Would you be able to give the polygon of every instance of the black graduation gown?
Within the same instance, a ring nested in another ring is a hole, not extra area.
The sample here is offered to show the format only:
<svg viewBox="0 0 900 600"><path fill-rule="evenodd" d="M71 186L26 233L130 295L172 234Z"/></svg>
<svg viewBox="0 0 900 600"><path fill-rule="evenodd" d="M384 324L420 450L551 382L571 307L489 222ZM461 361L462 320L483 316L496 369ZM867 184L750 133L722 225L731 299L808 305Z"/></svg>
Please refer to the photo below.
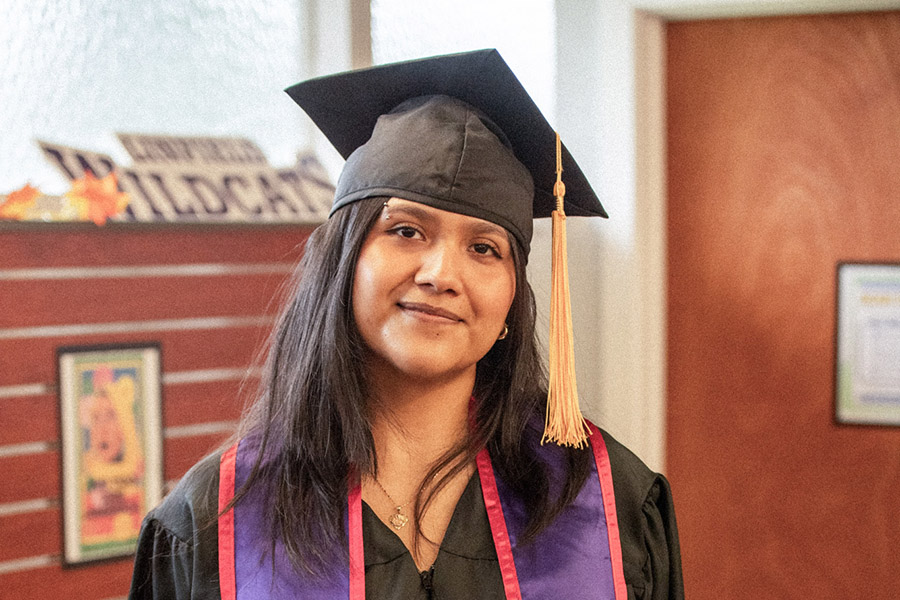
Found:
<svg viewBox="0 0 900 600"><path fill-rule="evenodd" d="M476 471L458 502L432 570L421 574L401 540L363 503L363 526L366 599L503 599L504 590L479 481ZM219 461L217 454L200 462L179 483L162 504L147 515L140 536L129 598L136 600L219 600L217 530L214 518L217 504ZM651 472L638 458L604 432L611 463L621 541L624 573L630 600L674 600L684 598L677 530L669 485L663 476Z"/></svg>

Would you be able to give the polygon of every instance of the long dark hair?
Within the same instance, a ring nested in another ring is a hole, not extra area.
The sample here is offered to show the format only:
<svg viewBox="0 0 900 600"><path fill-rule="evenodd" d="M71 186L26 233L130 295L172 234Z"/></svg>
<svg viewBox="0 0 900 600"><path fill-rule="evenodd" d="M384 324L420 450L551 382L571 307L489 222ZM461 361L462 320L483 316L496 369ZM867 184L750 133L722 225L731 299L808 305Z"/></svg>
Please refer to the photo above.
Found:
<svg viewBox="0 0 900 600"><path fill-rule="evenodd" d="M367 383L364 370L364 343L354 323L351 298L355 269L363 242L386 198L368 198L342 208L311 234L296 273L295 290L279 316L268 346L268 352L256 400L244 416L238 435L259 443L257 458L244 486L237 491L231 505L238 503L255 486L264 486L272 544L279 538L294 567L314 574L326 571L345 546L344 516L348 487L356 476L378 472L370 426ZM523 499L530 515L524 539L533 539L577 494L590 471L587 451L566 451L566 471L559 486L551 485L548 470L529 441L539 437L547 382L535 339L535 301L525 275L525 256L518 243L511 239L516 273L516 291L508 316L509 333L478 362L473 396L476 400L473 426L467 438L434 465L420 487L416 501L414 522L418 524L435 494L472 461L481 448L487 447L499 477ZM426 486L438 472L444 472L434 486Z"/></svg>

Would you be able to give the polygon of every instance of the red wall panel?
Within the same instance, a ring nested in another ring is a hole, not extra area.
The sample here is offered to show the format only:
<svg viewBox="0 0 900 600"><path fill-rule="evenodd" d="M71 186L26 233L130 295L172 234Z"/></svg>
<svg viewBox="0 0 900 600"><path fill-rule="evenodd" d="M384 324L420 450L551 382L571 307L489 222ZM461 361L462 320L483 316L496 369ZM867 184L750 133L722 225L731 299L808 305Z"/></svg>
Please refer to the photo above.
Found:
<svg viewBox="0 0 900 600"><path fill-rule="evenodd" d="M240 381L235 380L197 383L173 386L166 390L164 421L165 427L182 426L200 422L235 421L240 417L244 402L255 391L258 378L247 379L245 389L241 389Z"/></svg>
<svg viewBox="0 0 900 600"><path fill-rule="evenodd" d="M36 600L82 598L93 598L97 599L118 598L126 596L130 585L132 563L126 559L110 562L65 569L57 565L3 575L2 586L3 597L18 600Z"/></svg>
<svg viewBox="0 0 900 600"><path fill-rule="evenodd" d="M165 480L175 480L184 475L196 462L216 449L227 439L228 435L224 433L220 433L165 440Z"/></svg>
<svg viewBox="0 0 900 600"><path fill-rule="evenodd" d="M51 451L14 456L0 457L0 503L18 502L40 498L59 498L59 453L55 450Z"/></svg>
<svg viewBox="0 0 900 600"><path fill-rule="evenodd" d="M84 324L97 321L113 323L138 319L145 320L176 319L264 314L271 311L270 300L284 279L286 274L265 273L258 275L187 276L148 278L123 278L4 282L4 295L18 300L14 310L0 313L0 328L19 328L45 326L57 324Z"/></svg>
<svg viewBox="0 0 900 600"><path fill-rule="evenodd" d="M0 539L15 542L0 544L0 561L5 561L49 554L58 553L62 544L60 513L58 508L47 509L9 516L0 520Z"/></svg>
<svg viewBox="0 0 900 600"><path fill-rule="evenodd" d="M96 226L75 224L57 225L5 224L0 239L0 263L5 268L28 268L173 264L233 262L239 263L296 262L311 228L292 226L224 226L130 225L110 224L99 230Z"/></svg>
<svg viewBox="0 0 900 600"><path fill-rule="evenodd" d="M242 390L240 380L203 382L169 386L164 389L164 427L185 426L196 423L234 421L239 418L245 401L255 391L258 378L250 377ZM59 408L57 395L48 393L42 395L3 399L3 415L0 430L0 446L59 440Z"/></svg>
<svg viewBox="0 0 900 600"><path fill-rule="evenodd" d="M55 440L59 439L58 400L55 395L44 394L37 396L2 399L2 419L0 419L0 446Z"/></svg>
<svg viewBox="0 0 900 600"><path fill-rule="evenodd" d="M0 380L0 539L5 540L0 555L0 598L42 598L105 599L125 596L130 582L131 558L64 569L59 564L61 549L59 430L56 353L61 346L157 341L162 347L164 451L164 480L177 481L194 463L226 440L258 381L258 371L250 369L264 344L311 227L298 226L107 226L8 224L0 224Z"/></svg>
<svg viewBox="0 0 900 600"><path fill-rule="evenodd" d="M248 366L266 339L270 321L267 326L235 327L224 329L209 329L169 330L131 333L89 334L74 337L43 337L27 339L6 340L0 339L0 371L3 377L3 385L22 385L34 383L56 383L56 349L62 346L77 344L160 342L162 346L163 372Z"/></svg>

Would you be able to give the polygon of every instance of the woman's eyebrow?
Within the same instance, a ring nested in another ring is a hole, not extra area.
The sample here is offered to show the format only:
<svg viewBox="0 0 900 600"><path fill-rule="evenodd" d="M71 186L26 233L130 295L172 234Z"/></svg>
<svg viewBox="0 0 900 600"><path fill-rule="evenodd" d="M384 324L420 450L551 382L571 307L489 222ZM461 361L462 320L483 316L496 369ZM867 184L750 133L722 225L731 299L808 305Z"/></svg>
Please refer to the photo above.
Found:
<svg viewBox="0 0 900 600"><path fill-rule="evenodd" d="M408 205L393 205L389 204L385 206L386 210L386 217L390 218L398 214L424 221L430 222L434 221L434 216L428 211L412 204Z"/></svg>
<svg viewBox="0 0 900 600"><path fill-rule="evenodd" d="M471 233L475 235L489 235L489 234L502 236L506 238L507 234L506 230L500 226L486 221L479 221L479 222L472 224L470 228Z"/></svg>
<svg viewBox="0 0 900 600"><path fill-rule="evenodd" d="M433 223L437 218L433 209L428 209L417 205L413 203L398 204L400 205L388 204L386 208L385 218L393 218L397 216L404 216L422 221L426 223ZM479 219L473 218L475 220L471 224L467 224L467 229L471 235L497 235L506 238L507 234L506 230L502 227L493 223Z"/></svg>

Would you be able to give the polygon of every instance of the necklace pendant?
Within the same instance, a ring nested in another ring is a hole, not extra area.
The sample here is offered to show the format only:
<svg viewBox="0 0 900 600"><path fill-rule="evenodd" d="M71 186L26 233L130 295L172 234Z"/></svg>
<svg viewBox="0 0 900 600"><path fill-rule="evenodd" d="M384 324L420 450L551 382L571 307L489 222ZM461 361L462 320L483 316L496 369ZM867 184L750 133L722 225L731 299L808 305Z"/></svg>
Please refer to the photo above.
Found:
<svg viewBox="0 0 900 600"><path fill-rule="evenodd" d="M397 512L390 517L389 521L391 525L394 529L399 530L403 528L407 524L409 520L407 516L402 513L400 507L397 507Z"/></svg>

